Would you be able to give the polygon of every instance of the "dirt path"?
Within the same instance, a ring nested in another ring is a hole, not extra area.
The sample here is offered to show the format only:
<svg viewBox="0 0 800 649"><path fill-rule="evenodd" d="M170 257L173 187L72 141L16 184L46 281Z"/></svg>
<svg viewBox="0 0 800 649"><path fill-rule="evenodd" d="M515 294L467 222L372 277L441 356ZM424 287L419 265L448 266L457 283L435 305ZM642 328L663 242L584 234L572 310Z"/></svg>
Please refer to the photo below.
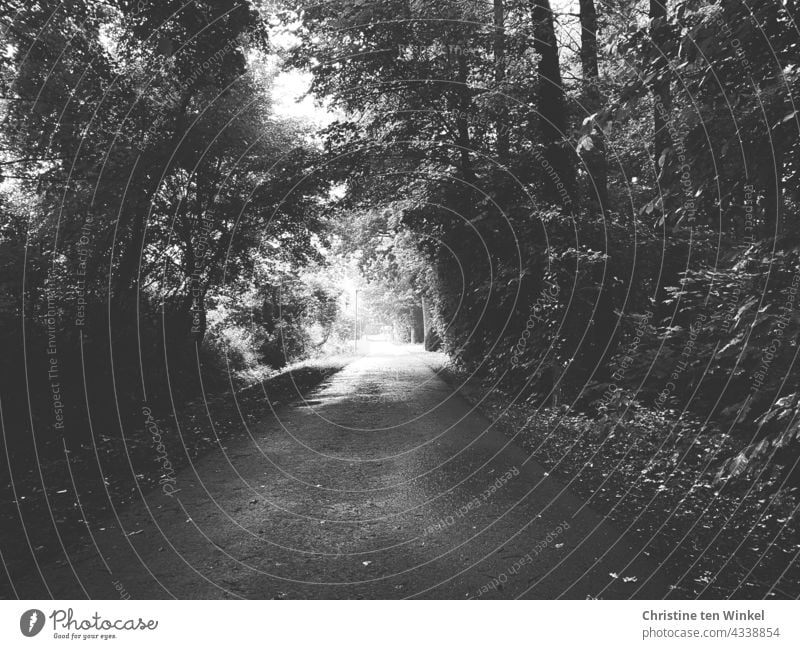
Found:
<svg viewBox="0 0 800 649"><path fill-rule="evenodd" d="M426 364L426 354L415 349L373 343L369 355L352 363L303 400L279 410L276 418L250 427L251 438L212 453L177 475L173 498L157 490L104 526L92 526L93 542L71 555L71 562L42 568L53 597L117 598L121 589L133 598L285 598L497 598L545 598L628 597L655 568L644 557L623 575L618 573L638 551L576 497L554 480L441 381ZM48 597L41 578L14 585L22 598ZM666 595L667 586L657 575L637 597L656 598Z"/></svg>

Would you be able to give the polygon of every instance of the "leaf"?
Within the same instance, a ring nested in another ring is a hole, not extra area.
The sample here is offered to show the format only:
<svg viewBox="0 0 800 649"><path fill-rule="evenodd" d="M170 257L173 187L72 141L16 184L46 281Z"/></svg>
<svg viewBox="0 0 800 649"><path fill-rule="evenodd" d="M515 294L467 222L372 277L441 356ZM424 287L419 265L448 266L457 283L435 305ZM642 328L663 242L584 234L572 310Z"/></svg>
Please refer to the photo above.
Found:
<svg viewBox="0 0 800 649"><path fill-rule="evenodd" d="M585 126L592 124L594 120L595 120L599 113L594 113L582 120L582 125Z"/></svg>
<svg viewBox="0 0 800 649"><path fill-rule="evenodd" d="M728 469L731 477L736 477L742 473L745 469L748 463L748 459L746 455L741 451L736 457L731 460Z"/></svg>
<svg viewBox="0 0 800 649"><path fill-rule="evenodd" d="M576 150L579 154L583 150L592 151L595 147L594 143L590 135L587 134L582 137L579 142Z"/></svg>

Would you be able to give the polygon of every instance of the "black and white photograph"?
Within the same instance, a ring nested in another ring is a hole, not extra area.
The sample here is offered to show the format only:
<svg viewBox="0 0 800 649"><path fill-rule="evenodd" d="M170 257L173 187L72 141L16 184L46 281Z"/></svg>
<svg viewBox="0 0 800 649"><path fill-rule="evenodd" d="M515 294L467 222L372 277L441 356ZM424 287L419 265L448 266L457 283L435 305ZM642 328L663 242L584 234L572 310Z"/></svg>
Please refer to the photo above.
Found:
<svg viewBox="0 0 800 649"><path fill-rule="evenodd" d="M777 0L0 0L0 645L95 641L127 646L247 642L262 624L295 629L266 636L280 646L409 647L555 642L606 647L677 644L800 647L800 345L800 1ZM425 639L412 627L417 615L445 616ZM542 625L542 636L517 628L525 616Z"/></svg>

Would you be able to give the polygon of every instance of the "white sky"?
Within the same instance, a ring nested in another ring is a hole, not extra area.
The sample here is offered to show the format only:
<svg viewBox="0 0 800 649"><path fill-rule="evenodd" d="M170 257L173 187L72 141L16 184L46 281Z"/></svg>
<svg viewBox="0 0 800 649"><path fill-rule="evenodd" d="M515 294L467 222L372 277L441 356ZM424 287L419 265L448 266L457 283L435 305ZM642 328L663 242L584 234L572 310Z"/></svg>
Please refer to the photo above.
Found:
<svg viewBox="0 0 800 649"><path fill-rule="evenodd" d="M314 123L319 126L331 121L333 117L326 109L316 106L312 97L305 94L308 90L311 80L311 74L300 71L287 71L281 73L276 77L273 88L274 111L277 116L306 120Z"/></svg>

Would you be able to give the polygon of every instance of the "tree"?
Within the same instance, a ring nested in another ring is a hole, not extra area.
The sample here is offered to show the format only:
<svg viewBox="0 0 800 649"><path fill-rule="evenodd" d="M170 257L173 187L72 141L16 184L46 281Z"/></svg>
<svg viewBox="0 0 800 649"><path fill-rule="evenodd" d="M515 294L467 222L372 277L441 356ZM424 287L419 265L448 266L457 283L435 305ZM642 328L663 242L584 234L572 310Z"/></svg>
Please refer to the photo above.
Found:
<svg viewBox="0 0 800 649"><path fill-rule="evenodd" d="M196 372L195 352L203 346L208 306L229 281L248 282L268 250L279 248L283 259L301 266L317 257L325 226L319 199L329 188L329 180L313 173L319 153L305 143L306 133L273 116L269 94L276 67L267 57L263 17L248 2L121 1L105 3L71 0L67 2L3 3L5 43L0 56L3 90L0 170L4 171L0 194L3 267L16 269L18 290L0 300L2 321L14 314L8 336L19 347L25 325L29 366L39 364L44 314L58 313L54 335L63 350L62 373L69 390L81 390L84 369L90 395L71 394L76 409L89 398L113 405L109 391L115 387L123 405L138 397L146 381L163 379L167 371ZM40 387L35 381L29 398L35 400Z"/></svg>
<svg viewBox="0 0 800 649"><path fill-rule="evenodd" d="M583 160L588 172L591 183L589 188L590 204L597 204L604 213L608 207L607 172L605 137L602 125L598 124L597 118L602 106L600 87L597 40L598 24L594 0L580 0L581 49L580 53L582 76L584 88L583 102L584 108L591 125L589 141L581 147Z"/></svg>
<svg viewBox="0 0 800 649"><path fill-rule="evenodd" d="M670 113L672 104L671 87L668 53L669 26L666 0L649 0L650 33L651 44L653 52L654 69L651 75L652 79L652 90L654 101L654 163L657 177L661 177L666 166L666 156L671 144L669 127Z"/></svg>
<svg viewBox="0 0 800 649"><path fill-rule="evenodd" d="M509 154L508 111L506 105L506 98L502 95L506 76L506 53L504 19L504 0L493 0L493 18L494 38L493 45L495 69L494 74L498 106L496 128L496 147L498 158L502 164L507 164Z"/></svg>
<svg viewBox="0 0 800 649"><path fill-rule="evenodd" d="M551 202L558 204L563 202L562 194L559 190L560 184L570 197L574 197L574 169L566 151L565 142L568 138L565 95L561 73L553 13L548 0L533 0L532 14L534 47L538 55L537 119L532 120L537 126L531 139L536 143L541 142L546 162L555 170L554 174L545 174L547 195Z"/></svg>

